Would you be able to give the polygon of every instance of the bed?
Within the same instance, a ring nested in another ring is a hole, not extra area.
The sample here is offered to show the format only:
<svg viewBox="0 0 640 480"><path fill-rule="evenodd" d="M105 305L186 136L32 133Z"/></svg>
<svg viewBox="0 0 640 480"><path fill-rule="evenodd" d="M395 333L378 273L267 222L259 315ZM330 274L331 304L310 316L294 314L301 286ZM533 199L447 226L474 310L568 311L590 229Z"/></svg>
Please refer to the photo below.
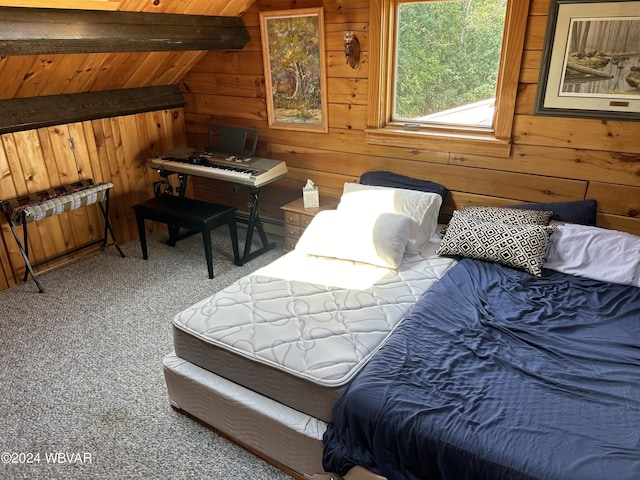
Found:
<svg viewBox="0 0 640 480"><path fill-rule="evenodd" d="M440 251L456 254L462 259L422 298L389 340L366 365L334 408L334 417L325 434L324 469L345 475L356 464L389 479L618 479L640 479L640 237L583 225L564 225L554 228L545 257L531 262L532 254L506 259L489 251L504 234L500 227L473 217L468 221L453 216L449 238L445 235Z"/></svg>
<svg viewBox="0 0 640 480"><path fill-rule="evenodd" d="M299 240L295 250L205 299L178 313L173 320L174 350L163 360L165 377L171 405L204 421L259 454L301 476L323 478L331 475L322 468L323 434L332 418L333 407L360 370L394 331L417 302L455 263L455 259L434 254L440 239L437 220L446 189L440 185L382 172L374 172L362 178L369 183L347 184L337 210L319 212Z"/></svg>
<svg viewBox="0 0 640 480"><path fill-rule="evenodd" d="M294 251L176 315L173 321L175 350L163 359L169 402L301 479L350 479L539 479L640 478L640 237L595 227L595 201L516 205L511 208L466 207L456 212L444 231L436 222L445 187L383 172L363 176L360 184L347 184L337 210L316 215Z"/></svg>

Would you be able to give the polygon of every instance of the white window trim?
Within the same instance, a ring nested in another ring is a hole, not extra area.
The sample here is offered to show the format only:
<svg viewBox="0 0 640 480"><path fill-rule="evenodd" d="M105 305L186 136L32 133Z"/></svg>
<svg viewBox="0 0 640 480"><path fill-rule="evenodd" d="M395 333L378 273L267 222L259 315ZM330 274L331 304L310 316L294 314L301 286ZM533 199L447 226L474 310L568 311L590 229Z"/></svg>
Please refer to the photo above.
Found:
<svg viewBox="0 0 640 480"><path fill-rule="evenodd" d="M496 91L496 111L493 129L437 125L421 125L418 130L407 130L402 122L392 122L394 68L396 5L399 0L371 0L370 6L369 97L369 106L365 139L369 144L439 150L495 156L509 157L511 149L511 138L522 55L529 8L529 0L509 0L507 6L503 39Z"/></svg>

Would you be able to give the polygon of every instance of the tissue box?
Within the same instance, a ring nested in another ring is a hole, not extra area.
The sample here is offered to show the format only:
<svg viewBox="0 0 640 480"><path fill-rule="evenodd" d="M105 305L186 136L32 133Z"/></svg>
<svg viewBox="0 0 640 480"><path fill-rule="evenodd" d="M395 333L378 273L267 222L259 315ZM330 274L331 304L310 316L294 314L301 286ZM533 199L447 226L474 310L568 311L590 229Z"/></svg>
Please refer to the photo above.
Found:
<svg viewBox="0 0 640 480"><path fill-rule="evenodd" d="M303 198L304 208L319 208L319 195L317 187L311 188L303 188Z"/></svg>

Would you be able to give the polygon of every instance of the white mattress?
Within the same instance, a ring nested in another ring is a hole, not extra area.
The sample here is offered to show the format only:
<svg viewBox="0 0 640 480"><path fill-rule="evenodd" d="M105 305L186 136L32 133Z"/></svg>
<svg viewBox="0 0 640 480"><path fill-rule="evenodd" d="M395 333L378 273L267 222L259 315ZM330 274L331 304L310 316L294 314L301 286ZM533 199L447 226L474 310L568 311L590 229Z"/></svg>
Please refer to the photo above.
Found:
<svg viewBox="0 0 640 480"><path fill-rule="evenodd" d="M396 270L341 260L310 256L293 251L209 297L180 312L173 320L175 352L179 357L221 376L323 421L330 421L334 404L360 369L382 344L418 300L455 262L433 254L439 237L435 237L421 255L406 255Z"/></svg>

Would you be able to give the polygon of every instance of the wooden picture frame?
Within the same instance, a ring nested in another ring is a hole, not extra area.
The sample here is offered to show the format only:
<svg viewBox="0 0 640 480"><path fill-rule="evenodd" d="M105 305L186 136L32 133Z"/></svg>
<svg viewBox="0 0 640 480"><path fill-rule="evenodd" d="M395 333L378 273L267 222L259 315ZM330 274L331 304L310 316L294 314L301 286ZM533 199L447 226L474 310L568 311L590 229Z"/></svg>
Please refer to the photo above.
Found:
<svg viewBox="0 0 640 480"><path fill-rule="evenodd" d="M535 114L572 117L640 120L640 46L637 40L640 34L640 1L611 0L607 1L585 0L551 0L536 102Z"/></svg>
<svg viewBox="0 0 640 480"><path fill-rule="evenodd" d="M260 23L266 90L266 96L269 127L276 128L328 133L326 72L323 7L292 10L260 12Z"/></svg>

